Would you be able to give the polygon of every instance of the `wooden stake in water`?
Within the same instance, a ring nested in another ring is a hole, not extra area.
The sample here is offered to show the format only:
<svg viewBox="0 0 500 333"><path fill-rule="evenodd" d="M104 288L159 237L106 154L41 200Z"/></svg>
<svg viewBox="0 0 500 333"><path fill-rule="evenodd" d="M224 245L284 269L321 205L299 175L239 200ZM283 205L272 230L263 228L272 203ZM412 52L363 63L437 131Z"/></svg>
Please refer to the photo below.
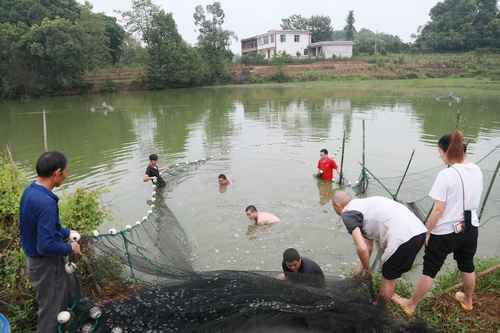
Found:
<svg viewBox="0 0 500 333"><path fill-rule="evenodd" d="M344 178L343 173L343 168L344 156L345 144L346 128L344 127L343 137L342 146L341 167L340 165L340 175L339 184L342 185L344 181L343 178Z"/></svg>
<svg viewBox="0 0 500 333"><path fill-rule="evenodd" d="M47 135L46 120L46 112L47 111L43 110L43 123L44 141L44 145L45 151L48 151Z"/></svg>
<svg viewBox="0 0 500 333"><path fill-rule="evenodd" d="M363 134L363 140L362 157L362 161L363 165L366 164L365 161L365 122L364 118L362 122ZM363 169L363 176L365 175L365 171Z"/></svg>
<svg viewBox="0 0 500 333"><path fill-rule="evenodd" d="M460 115L460 109L458 109L457 112L457 114L455 126L455 132L458 128L459 121Z"/></svg>

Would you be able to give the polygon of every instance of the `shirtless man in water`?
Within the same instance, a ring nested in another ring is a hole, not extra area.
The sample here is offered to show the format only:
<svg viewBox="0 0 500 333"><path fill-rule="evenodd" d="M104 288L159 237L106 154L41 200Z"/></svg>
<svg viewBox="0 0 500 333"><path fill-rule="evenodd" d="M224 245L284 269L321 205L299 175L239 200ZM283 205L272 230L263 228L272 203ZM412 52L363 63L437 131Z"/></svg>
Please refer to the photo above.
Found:
<svg viewBox="0 0 500 333"><path fill-rule="evenodd" d="M276 216L274 214L262 212L258 212L255 206L251 205L245 209L245 210L247 217L251 220L255 221L256 226L257 225L265 225L274 223L280 221L280 219Z"/></svg>

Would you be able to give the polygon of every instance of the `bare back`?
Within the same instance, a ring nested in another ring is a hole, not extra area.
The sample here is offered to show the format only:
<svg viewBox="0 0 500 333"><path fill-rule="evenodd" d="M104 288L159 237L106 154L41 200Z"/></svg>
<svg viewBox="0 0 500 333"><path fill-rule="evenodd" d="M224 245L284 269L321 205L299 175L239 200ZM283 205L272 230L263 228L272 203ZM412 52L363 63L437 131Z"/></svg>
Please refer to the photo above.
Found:
<svg viewBox="0 0 500 333"><path fill-rule="evenodd" d="M264 212L258 212L258 217L256 223L256 225L264 225L271 224L277 222L281 221L280 220L278 217L273 214Z"/></svg>

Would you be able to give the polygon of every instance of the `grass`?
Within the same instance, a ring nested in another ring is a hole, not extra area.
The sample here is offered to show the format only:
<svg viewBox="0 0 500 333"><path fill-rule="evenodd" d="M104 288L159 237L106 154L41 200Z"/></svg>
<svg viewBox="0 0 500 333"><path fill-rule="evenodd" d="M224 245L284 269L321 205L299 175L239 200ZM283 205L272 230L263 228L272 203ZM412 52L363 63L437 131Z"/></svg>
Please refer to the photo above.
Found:
<svg viewBox="0 0 500 333"><path fill-rule="evenodd" d="M455 268L446 267L444 274L437 275L432 291L432 295L425 298L420 302L412 318L407 317L396 305L392 304L389 308L395 318L404 324L408 324L422 319L431 327L443 332L468 332L472 333L495 332L500 332L500 270L496 270L482 277L477 279L474 297L474 310L467 312L461 309L460 305L453 297L456 291L463 291L462 287L446 291L460 282L460 272ZM476 270L477 274L499 264L500 264L500 257L485 259L475 259ZM395 291L403 297L410 297L414 288L411 284L398 281Z"/></svg>

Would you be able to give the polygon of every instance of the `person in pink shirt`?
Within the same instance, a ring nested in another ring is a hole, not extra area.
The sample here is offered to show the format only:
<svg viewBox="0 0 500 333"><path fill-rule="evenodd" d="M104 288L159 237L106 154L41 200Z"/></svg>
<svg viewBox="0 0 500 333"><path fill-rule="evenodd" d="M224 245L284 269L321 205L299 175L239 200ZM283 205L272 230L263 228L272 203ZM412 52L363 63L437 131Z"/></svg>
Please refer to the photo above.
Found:
<svg viewBox="0 0 500 333"><path fill-rule="evenodd" d="M218 177L219 186L220 185L228 185L232 183L231 181L227 179L226 175L222 174L221 173Z"/></svg>

